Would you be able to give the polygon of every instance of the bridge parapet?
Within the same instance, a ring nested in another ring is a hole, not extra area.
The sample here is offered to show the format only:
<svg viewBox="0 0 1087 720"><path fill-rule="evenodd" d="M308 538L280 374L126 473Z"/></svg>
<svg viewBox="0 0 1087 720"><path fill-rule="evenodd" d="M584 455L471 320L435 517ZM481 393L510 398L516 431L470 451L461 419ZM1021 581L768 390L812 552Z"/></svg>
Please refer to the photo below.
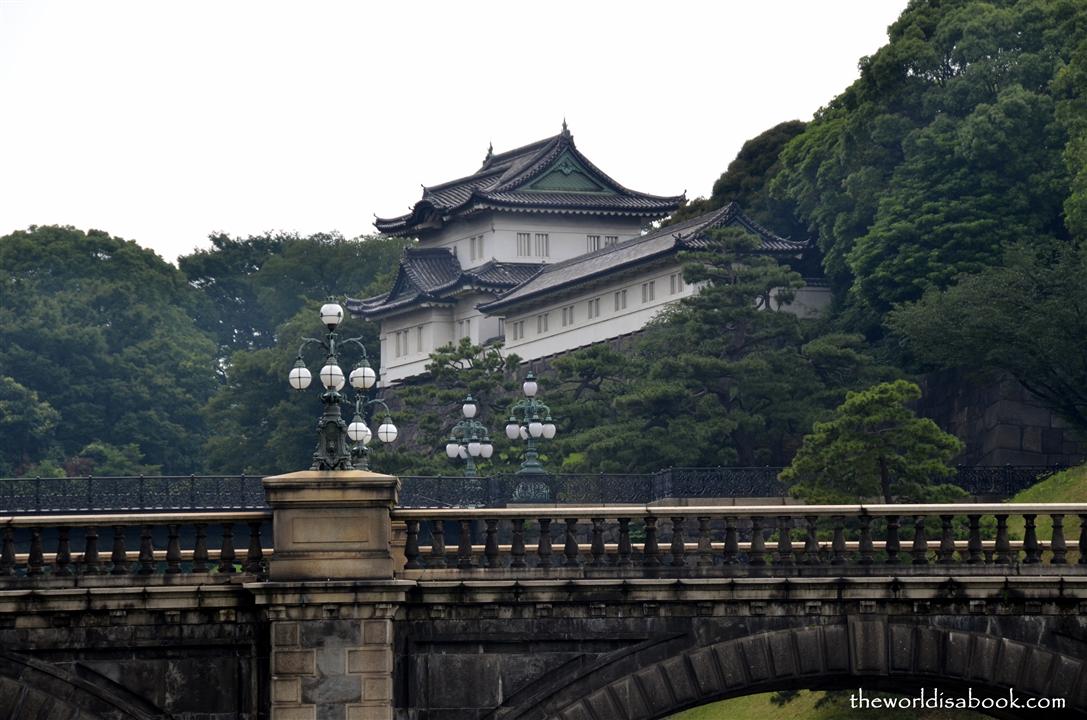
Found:
<svg viewBox="0 0 1087 720"><path fill-rule="evenodd" d="M391 516L406 523L405 567L403 577L421 579L455 578L467 575L682 576L746 575L764 576L897 575L1045 574L1087 575L1087 504L904 504L900 505L746 506L669 507L648 505L571 507L562 506L491 509L396 509ZM1079 521L1078 538L1070 545L1065 536L1065 518L1070 516Z"/></svg>
<svg viewBox="0 0 1087 720"><path fill-rule="evenodd" d="M97 578L100 582L113 577L129 585L158 576L176 576L180 582L191 583L200 576L246 574L255 578L265 576L271 548L263 548L262 539L273 516L270 511L206 512L139 514L97 514L0 517L0 587L39 585L87 584L89 578ZM236 547L235 531L238 526L247 527L246 550L240 552Z"/></svg>

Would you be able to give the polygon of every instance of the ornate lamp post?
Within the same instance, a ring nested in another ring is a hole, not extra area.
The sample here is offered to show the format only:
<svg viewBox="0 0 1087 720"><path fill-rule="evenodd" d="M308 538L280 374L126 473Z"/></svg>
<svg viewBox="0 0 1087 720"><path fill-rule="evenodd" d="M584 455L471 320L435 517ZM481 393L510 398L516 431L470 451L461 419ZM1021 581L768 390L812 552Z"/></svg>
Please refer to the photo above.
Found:
<svg viewBox="0 0 1087 720"><path fill-rule="evenodd" d="M463 418L452 428L449 441L446 445L447 456L451 459L459 458L466 461L464 477L477 477L475 458L480 457L487 459L493 455L493 448L486 427L474 418L479 408L470 394L463 400L462 409Z"/></svg>
<svg viewBox="0 0 1087 720"><path fill-rule="evenodd" d="M507 437L511 440L525 440L525 458L517 475L542 475L546 473L538 459L536 441L540 438L551 439L555 436L556 428L552 420L549 407L537 399L538 384L533 373L529 371L522 386L525 397L511 406L509 421L505 428Z"/></svg>
<svg viewBox="0 0 1087 720"><path fill-rule="evenodd" d="M360 336L341 340L335 330L344 318L343 308L337 303L327 303L320 308L320 317L327 330L326 339L302 338L294 368L290 371L288 381L295 390L302 391L309 387L312 377L303 358L303 351L310 345L318 345L326 351L326 359L318 374L324 390L320 396L325 409L317 424L318 440L313 457L312 470L339 470L368 469L368 444L373 435L363 419L364 410L370 405L379 404L385 409L384 420L375 433L380 441L390 443L397 438L397 429L391 420L387 405L379 399L367 400L364 392L376 386L377 374L369 364L367 352ZM361 358L346 380L356 392L355 403L355 416L349 425L342 419L340 406L346 399L340 392L345 386L345 376L339 365L338 354L341 348L354 344L360 351ZM348 439L355 444L348 447Z"/></svg>

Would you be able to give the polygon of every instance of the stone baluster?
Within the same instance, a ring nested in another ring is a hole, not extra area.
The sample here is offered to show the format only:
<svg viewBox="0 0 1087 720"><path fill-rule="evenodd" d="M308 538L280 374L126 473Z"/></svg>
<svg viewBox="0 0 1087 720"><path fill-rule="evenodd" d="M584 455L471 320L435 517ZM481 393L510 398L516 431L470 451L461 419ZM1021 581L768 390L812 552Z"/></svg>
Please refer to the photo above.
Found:
<svg viewBox="0 0 1087 720"><path fill-rule="evenodd" d="M244 570L248 573L255 575L261 574L263 570L263 552L261 538L261 530L262 522L258 520L247 522L249 529L249 543L244 565Z"/></svg>
<svg viewBox="0 0 1087 720"><path fill-rule="evenodd" d="M110 572L111 575L123 575L128 573L128 565L125 541L125 527L120 525L113 526L113 540L111 558L112 568Z"/></svg>
<svg viewBox="0 0 1087 720"><path fill-rule="evenodd" d="M778 516L778 538L776 564L785 567L791 567L794 563L791 531L792 533L792 518L788 516Z"/></svg>
<svg viewBox="0 0 1087 720"><path fill-rule="evenodd" d="M862 565L871 565L874 560L874 548L871 531L871 516L864 514L859 517L860 533L858 546L859 554L858 562Z"/></svg>
<svg viewBox="0 0 1087 720"><path fill-rule="evenodd" d="M72 575L70 543L70 531L68 527L60 527L58 530L58 545L54 562L53 574L60 576L67 576Z"/></svg>
<svg viewBox="0 0 1087 720"><path fill-rule="evenodd" d="M565 533L564 553L565 559L564 565L568 567L578 567L580 563L577 533L576 534L578 518L565 518Z"/></svg>
<svg viewBox="0 0 1087 720"><path fill-rule="evenodd" d="M710 534L710 518L705 516L698 517L699 527L698 552L699 554L697 565L703 567L713 565L712 544Z"/></svg>
<svg viewBox="0 0 1087 720"><path fill-rule="evenodd" d="M952 564L954 561L955 545L953 529L953 523L954 515L940 515L941 523L941 539L938 554L938 564Z"/></svg>
<svg viewBox="0 0 1087 720"><path fill-rule="evenodd" d="M764 518L757 516L751 517L751 537L750 548L748 554L748 564L752 566L762 566L766 564L765 555L765 541L762 524Z"/></svg>
<svg viewBox="0 0 1087 720"><path fill-rule="evenodd" d="M899 533L900 527L900 517L896 515L886 516L886 538L885 542L886 564L893 565L899 564L900 560L899 555L901 551L901 542Z"/></svg>
<svg viewBox="0 0 1087 720"><path fill-rule="evenodd" d="M1078 542L1079 557L1077 563L1080 564L1087 564L1087 514L1082 514L1078 516L1080 520L1080 532Z"/></svg>
<svg viewBox="0 0 1087 720"><path fill-rule="evenodd" d="M845 519L844 516L833 516L833 534L831 548L832 553L831 562L832 565L842 565L846 563L846 546L844 530Z"/></svg>
<svg viewBox="0 0 1087 720"><path fill-rule="evenodd" d="M524 536L524 526L525 520L522 518L514 518L512 522L511 555L510 568L526 568Z"/></svg>
<svg viewBox="0 0 1087 720"><path fill-rule="evenodd" d="M444 536L444 527L445 521L441 519L437 519L431 522L432 528L432 534L431 551L427 563L428 567L439 568L446 568L446 550Z"/></svg>
<svg viewBox="0 0 1087 720"><path fill-rule="evenodd" d="M616 564L620 567L630 567L632 563L631 557L632 551L629 528L630 518L618 518L619 533Z"/></svg>
<svg viewBox="0 0 1087 720"><path fill-rule="evenodd" d="M166 551L166 574L178 574L182 572L181 563L182 558L179 539L180 533L180 526L177 524L168 524L168 539Z"/></svg>
<svg viewBox="0 0 1087 720"><path fill-rule="evenodd" d="M138 558L139 565L138 574L143 575L148 575L153 573L156 565L153 552L152 535L152 529L150 525L144 525L141 529L141 536L139 553Z"/></svg>
<svg viewBox="0 0 1087 720"><path fill-rule="evenodd" d="M419 533L419 521L416 519L407 519L405 522L406 531L405 554L405 569L418 569L423 567L420 557L418 537Z"/></svg>
<svg viewBox="0 0 1087 720"><path fill-rule="evenodd" d="M671 565L675 567L682 567L686 565L686 554L684 524L684 518L681 516L671 518L672 525L671 554Z"/></svg>
<svg viewBox="0 0 1087 720"><path fill-rule="evenodd" d="M84 552L81 561L82 569L82 573L86 575L96 575L101 573L99 554L98 537L98 531L96 526L88 526L84 532Z"/></svg>
<svg viewBox="0 0 1087 720"><path fill-rule="evenodd" d="M606 565L606 561L604 537L604 518L591 518L592 526L592 538L591 543L592 565L595 567L601 567Z"/></svg>
<svg viewBox="0 0 1087 720"><path fill-rule="evenodd" d="M462 518L459 522L459 527L457 565L458 569L471 569L473 566L472 551L471 528L471 520Z"/></svg>
<svg viewBox="0 0 1087 720"><path fill-rule="evenodd" d="M981 516L977 514L968 515L969 530L968 541L968 555L967 564L979 564L983 562L983 545L980 530L980 520Z"/></svg>
<svg viewBox="0 0 1087 720"><path fill-rule="evenodd" d="M644 518L646 535L643 548L643 565L649 567L655 567L660 565L659 550L657 538L656 517L650 516Z"/></svg>
<svg viewBox="0 0 1087 720"><path fill-rule="evenodd" d="M723 562L728 565L736 564L739 560L739 552L738 535L735 520L732 516L726 516L725 521L725 537L723 553Z"/></svg>
<svg viewBox="0 0 1087 720"><path fill-rule="evenodd" d="M192 573L207 573L209 570L209 559L206 534L206 523L195 523L195 529L196 535L193 554Z"/></svg>
<svg viewBox="0 0 1087 720"><path fill-rule="evenodd" d="M495 518L487 518L485 521L486 526L485 535L485 547L484 551L485 563L487 568L495 568L499 567L499 549L497 535L497 526L498 520Z"/></svg>
<svg viewBox="0 0 1087 720"><path fill-rule="evenodd" d="M1067 548L1063 525L1064 514L1051 514L1052 530L1050 548L1052 554L1050 561L1051 564L1055 564L1062 565L1067 563Z"/></svg>
<svg viewBox="0 0 1087 720"><path fill-rule="evenodd" d="M1025 534L1023 546L1025 554L1024 560L1024 564L1037 564L1041 562L1041 553L1037 537L1036 522L1036 514L1024 514L1025 528Z"/></svg>
<svg viewBox="0 0 1087 720"><path fill-rule="evenodd" d="M228 574L236 572L235 565L236 554L233 542L233 523L227 522L222 524L222 543L220 553L220 561L218 567L219 572Z"/></svg>
<svg viewBox="0 0 1087 720"><path fill-rule="evenodd" d="M806 530L806 537L803 552L802 562L807 565L816 565L820 563L819 550L819 545L817 533L817 516L810 516L805 516Z"/></svg>
<svg viewBox="0 0 1087 720"><path fill-rule="evenodd" d="M0 533L0 576L12 576L15 572L14 528L9 526L5 526Z"/></svg>
<svg viewBox="0 0 1087 720"><path fill-rule="evenodd" d="M36 526L31 528L31 540L26 573L29 576L42 575L44 570L44 562L42 536L41 528Z"/></svg>
<svg viewBox="0 0 1087 720"><path fill-rule="evenodd" d="M540 532L537 549L538 560L537 567L546 568L550 568L552 564L552 542L550 526L551 522L551 518L538 518Z"/></svg>
<svg viewBox="0 0 1087 720"><path fill-rule="evenodd" d="M1007 523L1008 514L999 514L995 516L997 523L997 534L995 542L995 555L994 560L995 564L1007 565L1011 563L1010 544Z"/></svg>
<svg viewBox="0 0 1087 720"><path fill-rule="evenodd" d="M912 563L916 565L923 565L928 564L928 549L925 525L925 516L917 514L914 518L914 534L912 546Z"/></svg>

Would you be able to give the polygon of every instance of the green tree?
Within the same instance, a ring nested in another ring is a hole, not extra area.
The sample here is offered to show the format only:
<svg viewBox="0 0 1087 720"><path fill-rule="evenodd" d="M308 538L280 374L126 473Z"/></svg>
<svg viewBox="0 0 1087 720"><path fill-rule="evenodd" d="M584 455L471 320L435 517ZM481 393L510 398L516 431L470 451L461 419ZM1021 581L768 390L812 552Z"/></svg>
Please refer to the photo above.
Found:
<svg viewBox="0 0 1087 720"><path fill-rule="evenodd" d="M944 432L931 420L917 417L907 405L920 398L921 392L916 384L903 380L879 384L860 392L850 392L829 421L816 423L790 464L781 474L781 480L794 484L791 492L811 503L855 502L859 498L882 497L885 503L940 501L961 495L962 491L952 485L932 483L933 479L950 476L953 471L946 463L963 447L958 439Z"/></svg>
<svg viewBox="0 0 1087 720"><path fill-rule="evenodd" d="M878 336L882 317L896 303L918 299L929 287L946 288L957 275L999 263L1005 243L1018 238L1067 238L1066 213L1072 227L1078 205L1069 191L1083 176L1083 46L1087 25L1087 5L1069 0L1019 0L993 3L976 0L953 0L937 3L912 3L889 31L890 42L871 57L861 59L861 77L823 110L780 154L781 169L770 183L773 196L795 203L798 215L817 232L826 270L839 299L848 300L852 327Z"/></svg>
<svg viewBox="0 0 1087 720"><path fill-rule="evenodd" d="M1087 246L1055 242L1042 246L1025 241L1008 248L1003 265L961 278L957 284L944 291L931 290L918 302L901 306L889 316L888 325L923 369L937 367L970 367L1008 372L1083 432L1087 432L1087 359L1083 351L1083 338L1087 336Z"/></svg>
<svg viewBox="0 0 1087 720"><path fill-rule="evenodd" d="M705 251L687 255L687 280L707 285L647 328L641 339L620 352L600 345L555 361L561 389L552 406L562 420L558 442L564 469L581 472L647 472L671 465L759 465L784 463L793 454L803 433L841 400L845 391L887 377L889 370L875 364L864 350L862 339L855 335L823 332L819 323L802 319L786 310L795 290L803 284L798 274L761 251L759 238L732 227L713 234Z"/></svg>
<svg viewBox="0 0 1087 720"><path fill-rule="evenodd" d="M47 456L55 443L54 430L60 419L60 414L46 402L42 401L37 393L21 385L10 377L0 375L0 476L18 475Z"/></svg>
<svg viewBox="0 0 1087 720"><path fill-rule="evenodd" d="M698 198L691 201L671 216L666 224L672 224L714 210L734 201L740 205L748 216L783 236L794 239L803 239L807 234L805 226L795 219L793 204L770 196L769 184L780 168L779 156L787 143L803 131L806 124L796 119L778 124L744 143L739 152L715 183L710 198Z"/></svg>
<svg viewBox="0 0 1087 720"><path fill-rule="evenodd" d="M141 461L172 473L197 472L205 430L199 409L217 386L214 343L193 322L204 303L177 269L135 243L94 230L85 233L70 227L32 227L0 238L0 367L21 386L45 399L59 415L53 437L61 458L72 458L90 443L98 441L120 447L135 443L143 457ZM0 445L16 442L5 434Z"/></svg>
<svg viewBox="0 0 1087 720"><path fill-rule="evenodd" d="M514 372L520 361L516 354L503 355L500 345L477 346L464 337L459 343L446 345L431 353L425 379L400 386L394 392L397 403L405 411L400 426L404 430L395 455L390 461L399 472L416 475L429 474L437 475L458 474L463 470L459 461L454 465L445 454L444 448L452 428L462 417L460 409L466 395L471 394L480 408L475 419L487 426L495 451L490 461L480 461L482 473L511 471L521 459L504 435L508 408L518 386Z"/></svg>

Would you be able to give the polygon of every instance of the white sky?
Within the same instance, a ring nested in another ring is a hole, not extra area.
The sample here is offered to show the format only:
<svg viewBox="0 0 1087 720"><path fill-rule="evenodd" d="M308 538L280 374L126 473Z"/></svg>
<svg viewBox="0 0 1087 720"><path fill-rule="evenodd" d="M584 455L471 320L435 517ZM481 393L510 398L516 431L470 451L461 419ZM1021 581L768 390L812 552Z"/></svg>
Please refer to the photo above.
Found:
<svg viewBox="0 0 1087 720"><path fill-rule="evenodd" d="M243 235L281 229L305 233L336 229L349 237L373 232L372 215L399 216L421 197L419 188L476 171L491 140L497 153L557 133L565 115L581 151L623 185L649 193L706 195L745 140L786 119L806 119L857 77L857 59L878 49L907 0L756 0L720 2L510 2L129 2L0 0L0 235L33 224L67 224L133 239L171 260L205 244L209 232Z"/></svg>

